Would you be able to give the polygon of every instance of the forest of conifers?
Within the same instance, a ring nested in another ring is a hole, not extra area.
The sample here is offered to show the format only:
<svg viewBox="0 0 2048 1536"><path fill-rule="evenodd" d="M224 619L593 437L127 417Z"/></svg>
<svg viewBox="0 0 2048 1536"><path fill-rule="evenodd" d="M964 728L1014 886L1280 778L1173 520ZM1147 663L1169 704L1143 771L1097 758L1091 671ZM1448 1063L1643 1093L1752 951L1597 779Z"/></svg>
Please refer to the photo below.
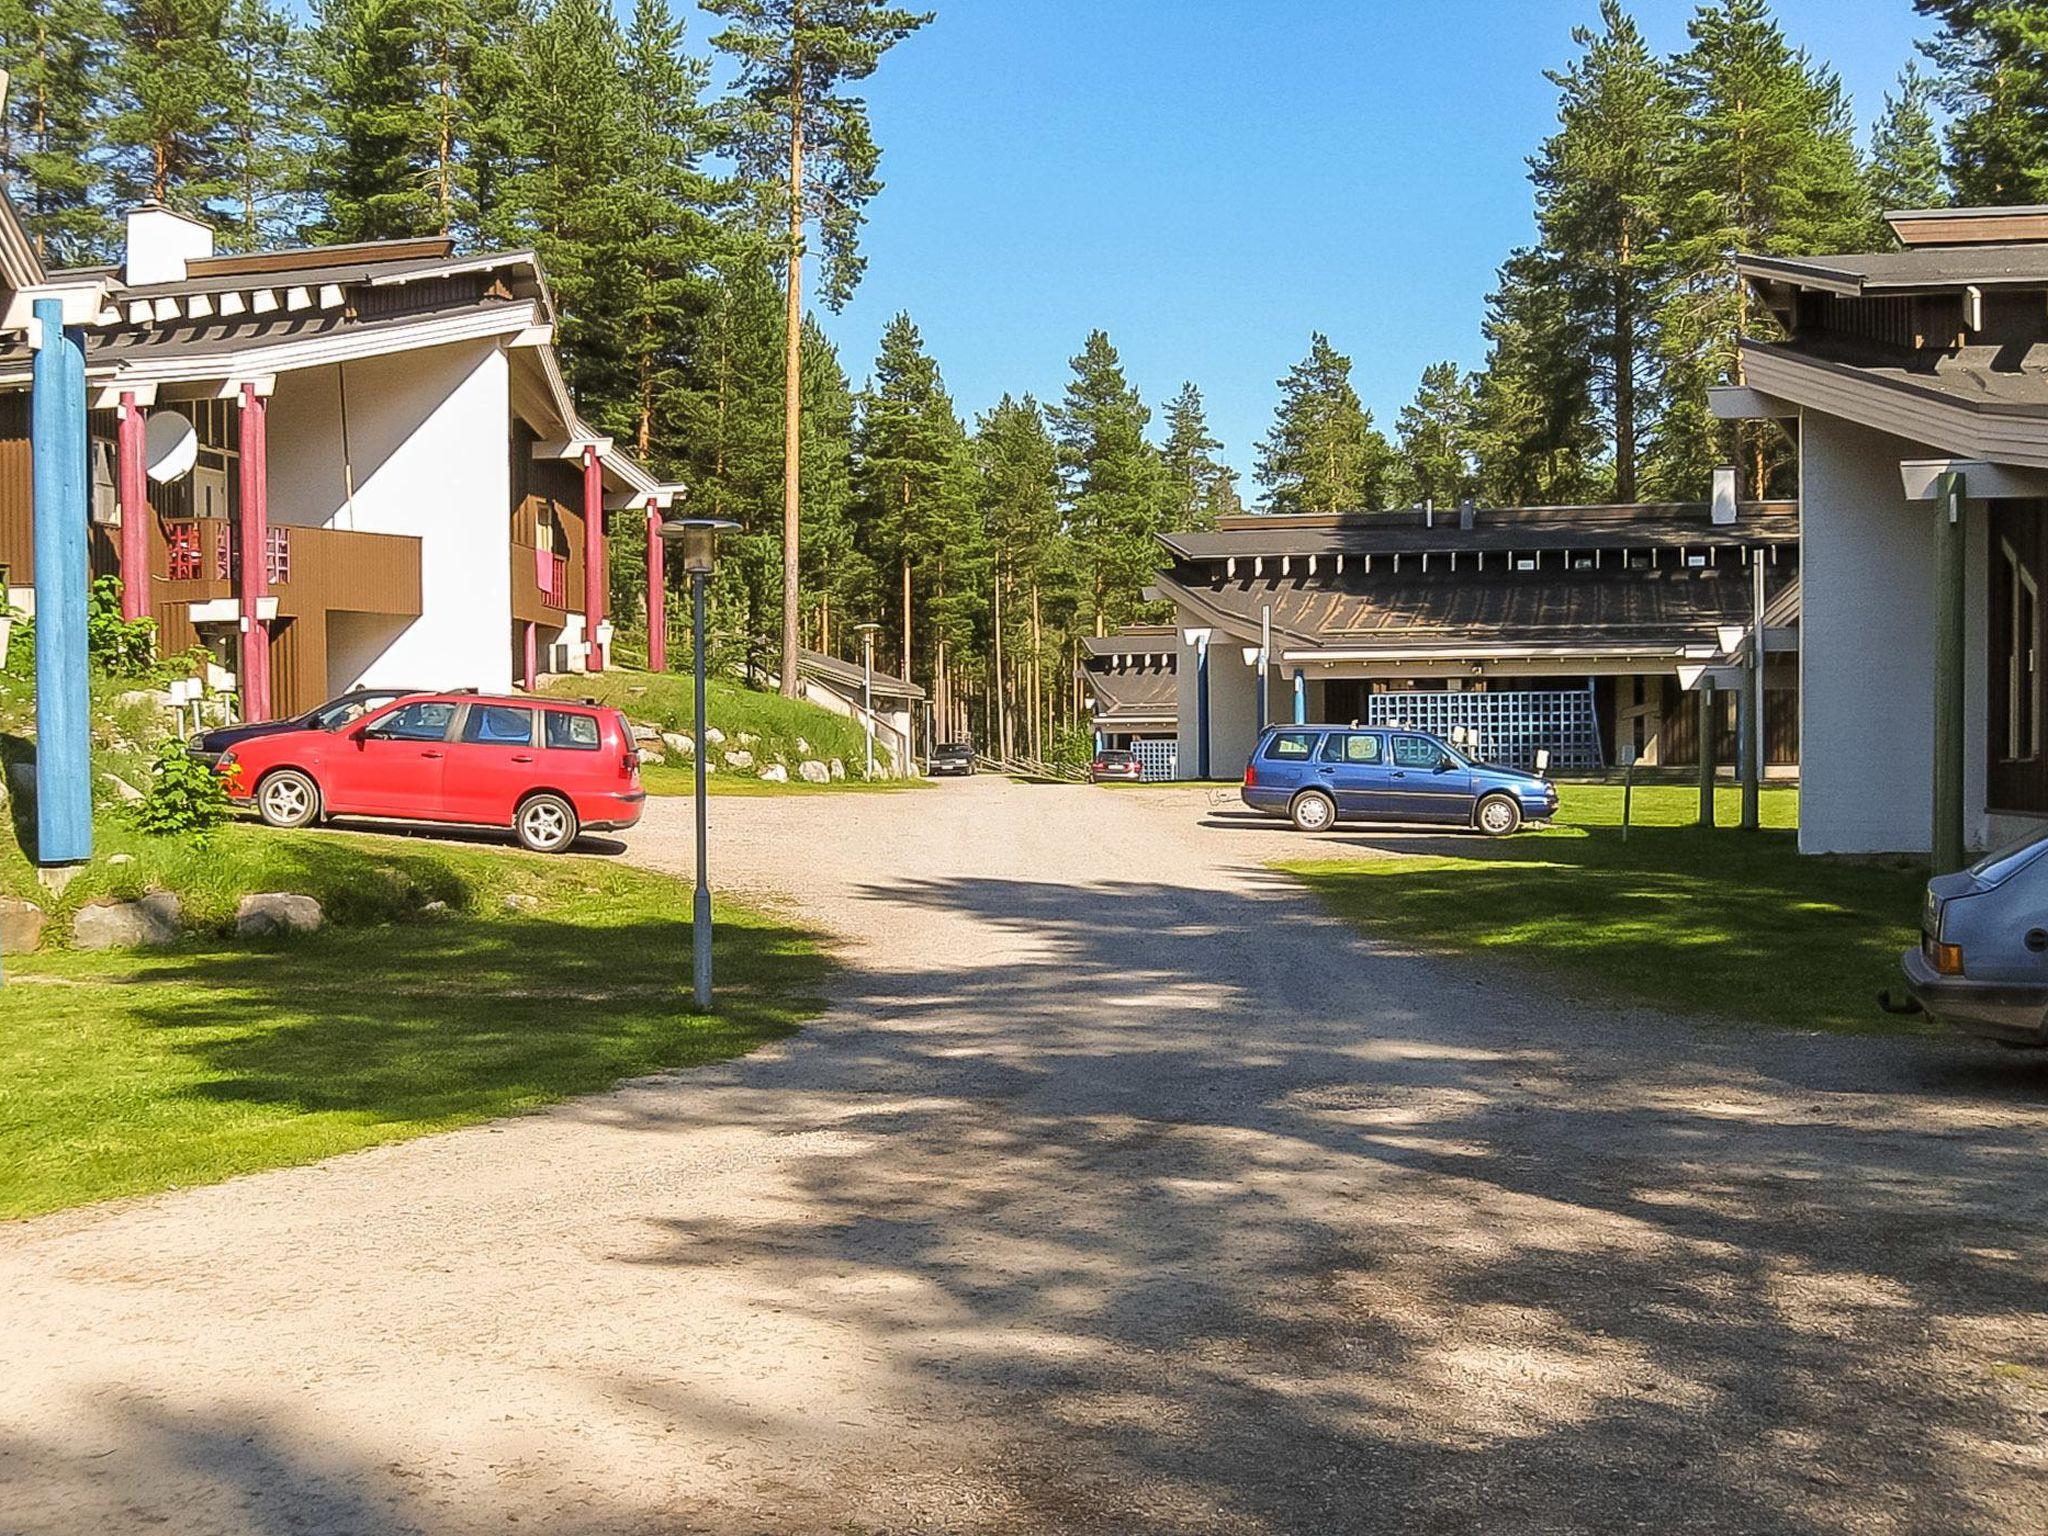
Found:
<svg viewBox="0 0 2048 1536"><path fill-rule="evenodd" d="M1225 463L1192 382L1154 413L1132 389L1109 335L1076 336L1071 376L1055 400L1018 389L969 419L954 405L910 315L897 316L874 359L843 360L812 318L801 324L799 625L805 644L852 656L856 622L882 623L878 660L930 687L955 726L985 729L1000 690L1020 749L1042 754L1080 719L1071 672L1077 639L1141 617L1158 534L1245 510L1337 512L1461 498L1517 503L1700 497L1714 464L1737 463L1749 492L1786 491L1790 448L1776 427L1717 425L1704 392L1730 376L1738 333L1768 330L1732 277L1731 252L1795 254L1882 246L1884 207L2048 201L2048 5L1987 0L1915 0L1931 34L1865 125L1830 69L1786 36L1765 0L1701 4L1676 55L1653 51L1618 0L1604 0L1595 24L1558 40L1556 129L1530 153L1536 239L1505 257L1487 304L1482 367L1434 363L1388 431L1361 405L1345 352L1318 333L1283 379L1249 492ZM602 0L318 0L307 24L273 0L0 0L0 61L12 74L0 150L18 209L52 267L115 255L120 210L152 198L210 218L226 250L446 232L463 247L533 246L557 289L560 346L583 413L663 476L689 484L691 509L741 523L719 572L715 613L722 660L774 669L782 630L788 196L782 150L793 120L806 123L817 173L802 203L809 299L839 305L863 276L858 234L879 159L855 85L928 18L869 0L707 0L722 30L698 43L664 0L638 0L623 18ZM828 86L799 112L787 105L790 55L829 33ZM612 564L621 618L641 611L638 540L622 530Z"/></svg>

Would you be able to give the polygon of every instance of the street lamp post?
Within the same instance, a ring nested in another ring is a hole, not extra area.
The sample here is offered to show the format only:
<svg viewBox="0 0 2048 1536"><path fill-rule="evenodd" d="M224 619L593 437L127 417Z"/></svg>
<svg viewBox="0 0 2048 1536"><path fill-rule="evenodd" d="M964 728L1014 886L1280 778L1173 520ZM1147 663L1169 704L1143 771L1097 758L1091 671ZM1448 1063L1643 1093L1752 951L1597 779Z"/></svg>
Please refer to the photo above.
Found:
<svg viewBox="0 0 2048 1536"><path fill-rule="evenodd" d="M867 622L854 626L862 638L864 657L864 723L866 734L866 778L871 782L874 777L874 720L872 704L873 657L875 636L880 627L877 623Z"/></svg>
<svg viewBox="0 0 2048 1536"><path fill-rule="evenodd" d="M715 563L717 534L738 527L733 521L707 518L677 518L665 522L660 537L681 543L683 567L691 586L694 693L695 834L696 876L692 919L694 1004L701 1013L711 1006L712 966L712 921L708 866L707 732L706 585Z"/></svg>

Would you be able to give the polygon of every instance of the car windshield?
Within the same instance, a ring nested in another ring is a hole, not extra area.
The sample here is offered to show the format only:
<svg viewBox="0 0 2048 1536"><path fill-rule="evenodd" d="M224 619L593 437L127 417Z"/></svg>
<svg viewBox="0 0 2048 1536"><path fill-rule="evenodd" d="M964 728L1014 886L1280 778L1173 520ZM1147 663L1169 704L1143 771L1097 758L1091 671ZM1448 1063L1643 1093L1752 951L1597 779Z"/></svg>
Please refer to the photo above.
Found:
<svg viewBox="0 0 2048 1536"><path fill-rule="evenodd" d="M1993 852L1968 867L1968 872L1982 884L1996 886L2030 864L2048 848L2048 830L2043 830L2007 847Z"/></svg>
<svg viewBox="0 0 2048 1536"><path fill-rule="evenodd" d="M314 711L307 719L309 727L332 732L350 724L401 695L363 693L331 702Z"/></svg>
<svg viewBox="0 0 2048 1536"><path fill-rule="evenodd" d="M970 745L962 743L942 743L936 748L937 754L956 756L971 755L973 749Z"/></svg>

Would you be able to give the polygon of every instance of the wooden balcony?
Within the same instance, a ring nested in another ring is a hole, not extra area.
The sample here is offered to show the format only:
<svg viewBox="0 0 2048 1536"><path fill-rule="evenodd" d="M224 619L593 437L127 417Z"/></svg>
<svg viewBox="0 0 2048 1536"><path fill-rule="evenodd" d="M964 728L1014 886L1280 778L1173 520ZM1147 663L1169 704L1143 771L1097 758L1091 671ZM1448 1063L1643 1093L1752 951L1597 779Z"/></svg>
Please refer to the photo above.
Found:
<svg viewBox="0 0 2048 1536"><path fill-rule="evenodd" d="M421 613L420 541L416 537L278 524L271 526L266 544L267 578L281 617L311 616L337 610L416 617ZM175 618L171 606L231 597L237 592L238 544L236 525L226 519L196 518L161 521L156 541L152 608L162 625Z"/></svg>

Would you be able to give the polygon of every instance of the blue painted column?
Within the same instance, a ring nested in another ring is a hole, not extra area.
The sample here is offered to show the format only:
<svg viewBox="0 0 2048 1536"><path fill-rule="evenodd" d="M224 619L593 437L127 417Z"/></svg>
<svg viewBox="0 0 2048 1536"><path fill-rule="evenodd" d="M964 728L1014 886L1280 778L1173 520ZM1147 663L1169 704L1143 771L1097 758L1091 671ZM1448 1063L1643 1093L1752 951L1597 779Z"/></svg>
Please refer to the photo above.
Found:
<svg viewBox="0 0 2048 1536"><path fill-rule="evenodd" d="M1206 781L1211 775L1209 661L1209 642L1205 639L1197 645L1198 719L1198 777Z"/></svg>
<svg viewBox="0 0 2048 1536"><path fill-rule="evenodd" d="M36 299L33 309L44 339L32 362L33 551L35 571L38 863L45 866L84 862L92 852L86 609L88 581L87 425L83 331L63 329L61 299Z"/></svg>
<svg viewBox="0 0 2048 1536"><path fill-rule="evenodd" d="M1302 669L1297 668L1293 674L1293 693L1294 723L1299 724L1306 723L1305 673Z"/></svg>

